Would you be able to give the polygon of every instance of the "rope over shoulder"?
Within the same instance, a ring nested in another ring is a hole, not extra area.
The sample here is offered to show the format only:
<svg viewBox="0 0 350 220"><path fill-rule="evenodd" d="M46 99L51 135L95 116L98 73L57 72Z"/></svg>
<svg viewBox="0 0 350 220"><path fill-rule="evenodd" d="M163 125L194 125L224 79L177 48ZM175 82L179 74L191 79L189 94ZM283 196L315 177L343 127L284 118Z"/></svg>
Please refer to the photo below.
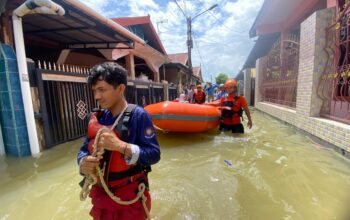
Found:
<svg viewBox="0 0 350 220"><path fill-rule="evenodd" d="M103 173L100 167L97 164L96 171L100 179L101 184L103 188L108 195L112 200L118 204L123 205L130 205L142 199L142 204L146 214L148 220L150 217L149 211L146 205L146 201L147 199L144 193L146 189L145 183L140 183L138 187L138 192L135 198L131 200L127 201L123 201L118 197L113 194L108 187L103 177ZM101 134L106 131L113 131L118 124L125 112L128 107L128 103L119 115L113 124L111 128L103 127L98 131L93 144L93 152L91 156L97 157L104 155L104 149L98 149L97 144L99 140ZM86 179L80 193L80 200L85 201L91 190L91 187L97 183L97 174L91 174L87 176L86 175Z"/></svg>

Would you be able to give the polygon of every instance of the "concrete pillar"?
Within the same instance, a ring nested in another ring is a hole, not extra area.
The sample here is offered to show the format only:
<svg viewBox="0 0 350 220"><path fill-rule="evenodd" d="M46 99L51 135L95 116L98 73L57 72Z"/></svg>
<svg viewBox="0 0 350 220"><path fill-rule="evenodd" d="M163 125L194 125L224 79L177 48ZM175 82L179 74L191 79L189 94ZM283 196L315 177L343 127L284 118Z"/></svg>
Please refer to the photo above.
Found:
<svg viewBox="0 0 350 220"><path fill-rule="evenodd" d="M257 103L262 101L261 87L262 81L262 71L263 65L262 67L263 59L267 59L264 57L261 58L259 58L256 62L256 70L255 87L255 101L254 105L257 106Z"/></svg>
<svg viewBox="0 0 350 220"><path fill-rule="evenodd" d="M154 80L154 82L160 82L160 75L158 70L157 72L153 72Z"/></svg>
<svg viewBox="0 0 350 220"><path fill-rule="evenodd" d="M169 84L167 83L163 83L164 88L163 86L164 90L164 100L167 101L169 100Z"/></svg>
<svg viewBox="0 0 350 220"><path fill-rule="evenodd" d="M301 25L299 68L297 92L296 110L298 114L309 117L319 116L322 103L322 101L318 95L317 91L320 79L326 65L327 56L324 50L326 42L326 33L325 28L329 26L335 13L335 8L329 8L314 13L307 18Z"/></svg>
<svg viewBox="0 0 350 220"><path fill-rule="evenodd" d="M180 70L178 73L179 80L178 81L178 98L179 96L182 92L182 74Z"/></svg>
<svg viewBox="0 0 350 220"><path fill-rule="evenodd" d="M249 105L251 102L251 69L245 69L244 72L244 90L243 92L246 100Z"/></svg>
<svg viewBox="0 0 350 220"><path fill-rule="evenodd" d="M126 66L128 73L129 77L133 80L135 80L135 70L134 55L132 53L128 54L125 58L126 62Z"/></svg>
<svg viewBox="0 0 350 220"><path fill-rule="evenodd" d="M162 72L163 80L166 81L165 72L165 64L163 64L162 67Z"/></svg>

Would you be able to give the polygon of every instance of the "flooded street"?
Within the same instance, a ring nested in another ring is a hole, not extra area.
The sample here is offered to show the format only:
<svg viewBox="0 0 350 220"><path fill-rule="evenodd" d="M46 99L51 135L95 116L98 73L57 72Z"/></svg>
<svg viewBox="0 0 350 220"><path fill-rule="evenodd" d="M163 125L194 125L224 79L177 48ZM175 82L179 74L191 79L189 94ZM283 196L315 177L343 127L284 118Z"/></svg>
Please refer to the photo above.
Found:
<svg viewBox="0 0 350 220"><path fill-rule="evenodd" d="M316 143L308 137L293 128L255 110L253 114L254 128L236 139L229 133L220 134L216 131L199 134L168 134L158 133L158 138L161 145L162 155L161 162L154 166L150 176L150 185L153 202L151 213L152 219L254 219L284 220L301 219L326 220L333 219L346 220L350 219L350 162L330 149ZM45 151L38 159L32 158L17 159L17 158L0 158L0 220L18 219L35 220L60 219L89 219L90 200L80 203L79 196L80 189L77 183L81 180L75 158L82 141L81 139Z"/></svg>

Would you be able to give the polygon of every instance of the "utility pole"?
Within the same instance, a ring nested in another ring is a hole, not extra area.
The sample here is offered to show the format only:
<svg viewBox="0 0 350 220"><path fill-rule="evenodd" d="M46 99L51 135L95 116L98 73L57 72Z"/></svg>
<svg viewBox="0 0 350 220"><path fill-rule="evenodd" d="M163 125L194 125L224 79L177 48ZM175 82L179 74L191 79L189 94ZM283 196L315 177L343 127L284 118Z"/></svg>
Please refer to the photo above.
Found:
<svg viewBox="0 0 350 220"><path fill-rule="evenodd" d="M190 82L192 85L192 72L193 74L192 67L191 51L192 47L192 35L191 31L192 25L192 20L191 16L187 16L187 15L180 5L178 4L177 0L174 0L174 1L184 16L186 20L187 26L187 40L188 58L188 62L189 72Z"/></svg>
<svg viewBox="0 0 350 220"><path fill-rule="evenodd" d="M187 39L188 57L189 74L190 78L190 84L192 84L192 80L193 72L192 66L191 51L193 47L192 32L192 21L191 17L187 17Z"/></svg>
<svg viewBox="0 0 350 220"><path fill-rule="evenodd" d="M194 19L203 14L213 9L219 5L217 4L215 4L211 6L211 7L200 13L192 17L191 16L187 16L183 9L181 7L178 3L177 0L174 0L176 4L181 11L185 17L187 22L187 38L188 56L188 63L190 74L190 83L192 83L193 70L192 67L191 51L193 47L192 32L192 23Z"/></svg>

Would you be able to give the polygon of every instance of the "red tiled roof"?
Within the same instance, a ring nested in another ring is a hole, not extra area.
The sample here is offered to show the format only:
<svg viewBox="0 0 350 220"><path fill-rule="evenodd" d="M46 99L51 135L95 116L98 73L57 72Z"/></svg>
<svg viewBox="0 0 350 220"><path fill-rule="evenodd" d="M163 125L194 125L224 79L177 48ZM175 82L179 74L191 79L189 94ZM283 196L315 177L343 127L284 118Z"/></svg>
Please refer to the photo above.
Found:
<svg viewBox="0 0 350 220"><path fill-rule="evenodd" d="M168 56L172 63L179 63L185 66L187 66L188 56L188 54L186 53L179 53L175 54L169 54Z"/></svg>
<svg viewBox="0 0 350 220"><path fill-rule="evenodd" d="M148 25L151 30L153 36L164 54L167 54L163 45L152 23L149 14L148 16L132 17L126 17L116 18L112 18L112 20L124 27L136 25Z"/></svg>

